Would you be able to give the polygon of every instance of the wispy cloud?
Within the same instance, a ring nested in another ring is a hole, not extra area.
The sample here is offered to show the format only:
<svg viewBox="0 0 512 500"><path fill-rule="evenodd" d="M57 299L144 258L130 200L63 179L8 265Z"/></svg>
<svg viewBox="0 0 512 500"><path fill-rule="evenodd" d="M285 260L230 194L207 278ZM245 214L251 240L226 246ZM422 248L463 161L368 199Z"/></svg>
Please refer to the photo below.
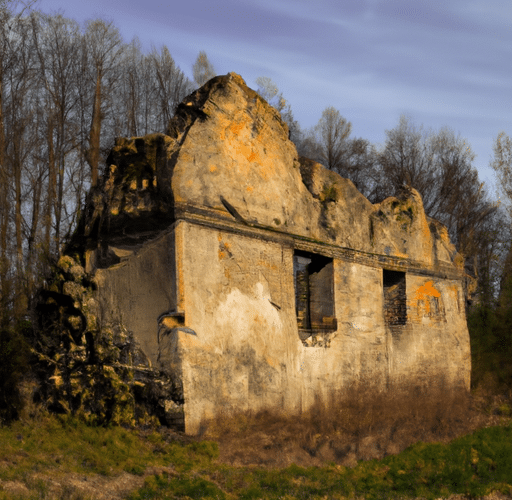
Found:
<svg viewBox="0 0 512 500"><path fill-rule="evenodd" d="M128 40L137 34L145 46L166 44L180 67L188 74L199 50L206 50L218 72L238 71L253 86L256 76L268 76L275 80L303 126L308 127L315 123L326 106L335 105L354 125L354 134L382 142L385 128L396 126L400 113L405 112L419 122L435 128L448 125L469 139L478 155L477 165L483 170L487 164L494 135L502 129L512 131L512 104L508 89L512 76L508 63L510 57L512 5L508 0L432 0L425 2L406 0L271 0L193 0L171 3L160 0L147 0L143 6L136 0L65 0L41 0L41 9L63 7L70 18L77 15L79 22L95 14L106 15L114 20Z"/></svg>

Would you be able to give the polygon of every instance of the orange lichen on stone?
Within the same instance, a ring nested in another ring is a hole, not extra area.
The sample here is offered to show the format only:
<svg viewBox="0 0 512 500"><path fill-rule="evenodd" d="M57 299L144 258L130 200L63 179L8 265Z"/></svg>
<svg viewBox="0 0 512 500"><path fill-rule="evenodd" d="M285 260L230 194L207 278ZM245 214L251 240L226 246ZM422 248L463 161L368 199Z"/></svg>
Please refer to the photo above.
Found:
<svg viewBox="0 0 512 500"><path fill-rule="evenodd" d="M265 360L269 366L271 366L275 368L278 368L280 364L277 360L272 358L267 355L266 357L265 355Z"/></svg>
<svg viewBox="0 0 512 500"><path fill-rule="evenodd" d="M397 250L398 251L395 251L393 255L399 258L402 258L407 259L409 257L408 254L401 252Z"/></svg>
<svg viewBox="0 0 512 500"><path fill-rule="evenodd" d="M255 152L249 146L242 144L241 144L236 148L239 153L246 158L248 162L260 161L259 155Z"/></svg>
<svg viewBox="0 0 512 500"><path fill-rule="evenodd" d="M433 281L429 281L417 289L415 296L415 300L423 300L429 296L438 297L438 299L441 295L441 293L434 287L433 282Z"/></svg>
<svg viewBox="0 0 512 500"><path fill-rule="evenodd" d="M253 151L251 151L251 152L248 157L247 156L248 161L253 161L258 158L258 155Z"/></svg>
<svg viewBox="0 0 512 500"><path fill-rule="evenodd" d="M459 295L459 287L456 285L451 285L449 287L448 285L448 290L456 299Z"/></svg>
<svg viewBox="0 0 512 500"><path fill-rule="evenodd" d="M227 255L230 256L231 254L229 250L231 245L227 242L223 242L222 240L222 236L218 235L219 246L218 255L219 260L221 260L225 259Z"/></svg>
<svg viewBox="0 0 512 500"><path fill-rule="evenodd" d="M424 309L426 314L428 314L431 312L431 308L430 297L439 298L441 297L441 293L434 287L433 281L428 281L417 289L414 297L413 302L416 303L418 310L418 314L420 314L421 309Z"/></svg>
<svg viewBox="0 0 512 500"><path fill-rule="evenodd" d="M229 128L231 133L232 133L235 135L239 135L243 127L243 124L239 123L233 123Z"/></svg>

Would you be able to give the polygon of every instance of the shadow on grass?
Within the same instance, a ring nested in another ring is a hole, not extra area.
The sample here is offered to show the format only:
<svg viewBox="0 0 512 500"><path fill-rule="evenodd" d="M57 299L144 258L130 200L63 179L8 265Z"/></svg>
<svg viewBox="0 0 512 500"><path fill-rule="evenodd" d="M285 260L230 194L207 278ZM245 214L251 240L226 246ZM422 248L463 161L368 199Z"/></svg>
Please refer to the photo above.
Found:
<svg viewBox="0 0 512 500"><path fill-rule="evenodd" d="M356 387L348 390L329 401L318 400L308 411L300 415L291 415L277 411L245 412L223 417L206 423L203 438L216 440L219 444L221 461L228 464L241 466L252 465L274 467L285 467L294 464L305 466L321 465L327 462L333 462L347 466L355 466L358 460L381 459L388 455L397 454L415 442L447 442L483 425L480 411L476 408L472 397L464 391L447 390L442 387L422 391L414 387L403 387L398 390L379 391L371 387Z"/></svg>

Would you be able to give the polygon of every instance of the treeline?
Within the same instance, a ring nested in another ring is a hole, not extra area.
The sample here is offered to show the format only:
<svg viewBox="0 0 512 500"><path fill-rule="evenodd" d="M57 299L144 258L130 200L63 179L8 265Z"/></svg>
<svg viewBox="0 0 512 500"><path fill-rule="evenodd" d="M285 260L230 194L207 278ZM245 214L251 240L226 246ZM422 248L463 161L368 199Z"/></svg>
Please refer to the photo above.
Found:
<svg viewBox="0 0 512 500"><path fill-rule="evenodd" d="M49 15L36 11L17 14L0 3L0 302L1 324L5 326L25 315L33 292L43 277L49 261L58 254L78 218L85 194L97 181L103 161L117 136L135 136L164 131L178 103L190 92L216 74L205 52L200 52L192 68L194 81L190 80L176 64L166 46L144 53L137 39L125 44L115 24L99 19L91 20L83 25L59 15ZM290 105L270 78L261 77L256 80L259 93L280 111L300 154L315 160L353 181L357 188L374 203L398 193L404 183L418 189L422 195L427 214L445 224L453 241L465 256L467 272L477 278L478 288L473 295L477 302L489 305L496 304L511 239L509 215L486 191L473 165L474 155L468 142L449 129L426 130L402 116L394 129L386 131L386 142L378 147L365 139L352 137L351 123L334 107L325 108L316 127L304 130L295 119ZM495 165L510 165L506 137L501 134L495 145Z"/></svg>
<svg viewBox="0 0 512 500"><path fill-rule="evenodd" d="M117 136L132 136L164 131L176 106L194 87L176 64L166 46L143 53L137 38L125 44L114 24L97 19L80 26L77 22L59 15L48 15L35 11L20 16L4 7L0 12L0 306L3 325L24 315L28 302L49 258L58 254L64 239L76 221L86 192L97 180L101 162Z"/></svg>

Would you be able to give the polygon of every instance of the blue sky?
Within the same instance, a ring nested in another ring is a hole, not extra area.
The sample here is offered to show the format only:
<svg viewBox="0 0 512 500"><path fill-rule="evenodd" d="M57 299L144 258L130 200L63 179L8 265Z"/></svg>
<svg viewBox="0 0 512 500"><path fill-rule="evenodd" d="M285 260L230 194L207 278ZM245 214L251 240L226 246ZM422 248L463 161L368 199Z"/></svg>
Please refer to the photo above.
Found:
<svg viewBox="0 0 512 500"><path fill-rule="evenodd" d="M206 51L218 74L236 71L254 88L257 76L268 76L275 82L291 106L295 117L304 128L314 126L327 106L335 106L353 125L353 137L363 137L379 145L385 141L385 130L395 128L402 113L411 117L416 124L435 129L447 126L468 140L477 156L474 164L493 195L494 176L488 167L494 139L502 129L512 136L512 67L509 63L512 46L512 3L508 0L306 0L97 0L39 0L37 7L47 13L58 11L80 22L96 17L113 20L127 42L137 35L145 50L165 44L182 70L191 78L192 66L200 50Z"/></svg>

